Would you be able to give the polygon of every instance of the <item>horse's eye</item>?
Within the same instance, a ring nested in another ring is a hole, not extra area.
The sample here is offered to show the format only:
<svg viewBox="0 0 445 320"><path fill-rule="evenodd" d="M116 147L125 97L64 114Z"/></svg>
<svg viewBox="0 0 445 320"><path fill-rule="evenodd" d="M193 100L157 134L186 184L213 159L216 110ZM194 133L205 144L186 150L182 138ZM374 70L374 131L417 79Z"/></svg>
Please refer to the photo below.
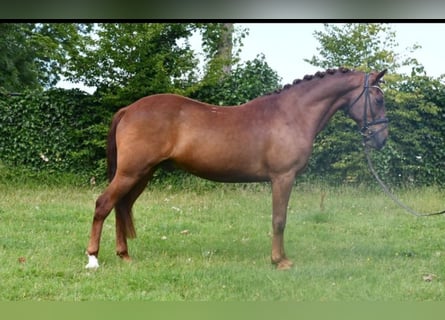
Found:
<svg viewBox="0 0 445 320"><path fill-rule="evenodd" d="M383 105L384 101L383 97L376 97L376 103L379 105Z"/></svg>

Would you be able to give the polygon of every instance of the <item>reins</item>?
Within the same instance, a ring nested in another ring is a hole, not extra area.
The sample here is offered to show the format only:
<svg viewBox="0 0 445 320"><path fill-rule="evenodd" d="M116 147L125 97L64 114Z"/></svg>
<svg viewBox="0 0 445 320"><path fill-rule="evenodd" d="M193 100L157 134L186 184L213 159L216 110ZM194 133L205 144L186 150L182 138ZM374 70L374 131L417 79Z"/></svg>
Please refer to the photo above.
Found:
<svg viewBox="0 0 445 320"><path fill-rule="evenodd" d="M401 201L394 195L380 178L375 170L370 157L369 152L369 147L366 146L365 142L373 136L385 128L386 126L381 128L380 130L374 131L370 130L370 127L380 124L388 124L388 118L375 119L373 111L370 104L370 99L369 88L372 87L381 90L379 86L369 86L369 74L366 74L365 77L364 86L363 90L359 96L352 102L349 108L353 107L355 103L357 103L362 96L365 95L364 111L363 118L363 124L360 132L363 137L365 146L364 150L368 165L371 172L384 191L394 202L414 216L421 217L440 215L445 214L445 210L439 212L427 213L421 213L414 210L405 204ZM368 122L368 106L369 106L372 119Z"/></svg>
<svg viewBox="0 0 445 320"><path fill-rule="evenodd" d="M445 214L445 210L439 212L427 213L421 213L414 210L402 202L392 193L391 193L389 189L380 178L374 168L369 154L369 148L365 146L364 150L368 165L369 168L371 172L386 194L388 196L397 204L401 207L403 208L411 214L418 217L424 217Z"/></svg>

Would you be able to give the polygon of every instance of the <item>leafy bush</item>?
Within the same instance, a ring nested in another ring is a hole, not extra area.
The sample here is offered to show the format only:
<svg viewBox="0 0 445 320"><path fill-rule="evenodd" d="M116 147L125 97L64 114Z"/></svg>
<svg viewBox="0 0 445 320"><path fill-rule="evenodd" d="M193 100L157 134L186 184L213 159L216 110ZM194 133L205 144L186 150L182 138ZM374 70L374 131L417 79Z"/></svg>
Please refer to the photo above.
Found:
<svg viewBox="0 0 445 320"><path fill-rule="evenodd" d="M390 137L388 145L382 152L375 155L377 167L391 182L408 185L445 185L445 86L438 80L423 76L413 76L402 82L397 95L389 94L387 98L387 107L390 120Z"/></svg>
<svg viewBox="0 0 445 320"><path fill-rule="evenodd" d="M264 55L259 55L254 60L245 62L244 64L237 65L235 69L229 74L214 83L210 82L205 82L200 85L198 89L191 93L190 97L198 100L217 105L238 105L249 101L260 96L273 91L278 88L280 79L278 75L266 62Z"/></svg>
<svg viewBox="0 0 445 320"><path fill-rule="evenodd" d="M35 171L45 170L50 172L63 171L90 175L98 173L98 168L103 167L102 163L105 155L105 140L110 114L95 101L93 97L78 90L68 90L56 89L43 92L39 91L28 91L17 97L0 97L0 104L0 147L1 161L5 164L13 166L24 166Z"/></svg>

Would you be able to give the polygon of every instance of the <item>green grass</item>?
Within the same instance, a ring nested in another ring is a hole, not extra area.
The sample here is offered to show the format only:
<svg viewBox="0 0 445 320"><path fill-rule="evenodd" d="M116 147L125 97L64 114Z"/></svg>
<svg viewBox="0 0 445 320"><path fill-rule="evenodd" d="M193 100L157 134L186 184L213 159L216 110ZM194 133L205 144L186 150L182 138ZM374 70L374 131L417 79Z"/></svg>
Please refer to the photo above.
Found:
<svg viewBox="0 0 445 320"><path fill-rule="evenodd" d="M394 205L381 191L342 186L338 188L310 185L296 186L290 202L285 241L287 253L296 265L290 271L277 271L270 263L271 200L269 187L264 185L252 187L225 185L210 188L177 190L160 185L145 191L135 205L135 218L138 237L128 242L133 261L129 263L122 262L115 256L114 239L114 218L111 214L104 227L99 258L100 268L94 271L84 269L86 262L85 250L88 240L94 203L102 188L59 186L23 186L2 184L0 190L0 300L86 301L98 300L115 301L276 301L440 301L445 299L445 217L415 218ZM400 197L414 207L426 211L443 209L443 193L435 187L402 191Z"/></svg>

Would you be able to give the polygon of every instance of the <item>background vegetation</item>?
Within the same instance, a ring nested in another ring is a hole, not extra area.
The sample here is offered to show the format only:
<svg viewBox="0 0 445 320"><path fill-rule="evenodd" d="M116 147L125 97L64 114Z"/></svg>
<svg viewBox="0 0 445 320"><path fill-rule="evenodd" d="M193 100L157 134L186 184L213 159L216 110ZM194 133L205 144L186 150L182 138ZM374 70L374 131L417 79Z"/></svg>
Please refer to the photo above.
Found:
<svg viewBox="0 0 445 320"><path fill-rule="evenodd" d="M85 184L92 178L102 181L104 177L105 138L112 114L121 107L146 95L163 92L173 92L218 105L237 105L281 87L279 75L268 66L265 56L260 54L254 60L240 63L238 54L242 48L242 40L249 32L230 23L161 23L92 24L54 23L5 23L0 26L0 163L9 168L23 168L24 175L56 172L77 173ZM314 34L320 45L317 53L306 61L323 69L344 66L366 71L389 69L384 87L391 133L387 147L381 152L374 154L376 166L387 182L404 185L443 185L445 180L445 91L443 79L429 77L419 62L407 56L401 57L396 54L395 32L387 24L325 24L325 30ZM320 179L332 184L351 183L368 183L370 179L363 156L360 138L354 123L339 112L316 140L313 155L305 179ZM62 78L95 87L96 91L91 95L75 90L54 89L55 84ZM196 33L201 35L204 53L202 57L192 49L188 39ZM398 73L402 66L411 68L410 74ZM181 174L176 173L170 178L177 181ZM413 44L412 52L418 48Z"/></svg>

